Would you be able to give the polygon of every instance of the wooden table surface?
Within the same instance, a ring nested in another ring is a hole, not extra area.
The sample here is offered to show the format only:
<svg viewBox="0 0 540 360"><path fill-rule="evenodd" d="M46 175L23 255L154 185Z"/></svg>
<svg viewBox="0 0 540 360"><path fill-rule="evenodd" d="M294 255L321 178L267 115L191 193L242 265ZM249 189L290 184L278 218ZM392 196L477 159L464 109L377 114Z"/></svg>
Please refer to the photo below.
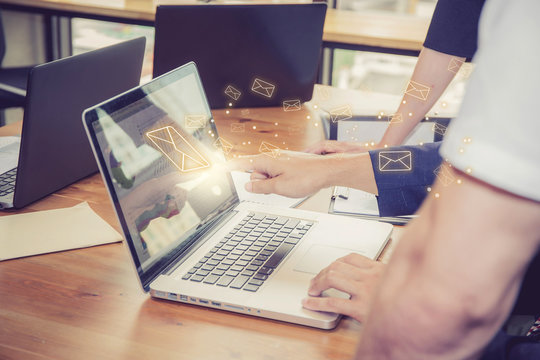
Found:
<svg viewBox="0 0 540 360"><path fill-rule="evenodd" d="M361 325L352 319L344 318L334 330L328 331L167 301L152 299L140 289L126 249L122 242L83 249L67 251L0 262L0 359L272 359L347 359L353 354ZM324 137L317 118L307 110L287 114L280 109L251 109L248 114L245 110L234 110L226 115L224 110L214 112L220 134L235 144L235 153L256 153L261 140L298 150ZM1 211L0 216L33 211L66 207L85 201L101 216L118 230L120 230L100 176L95 174L18 211ZM20 122L0 129L0 136L20 132ZM246 126L246 133L230 133L231 122L243 122Z"/></svg>
<svg viewBox="0 0 540 360"><path fill-rule="evenodd" d="M429 18L406 14L397 14L369 11L356 12L343 10L328 9L323 34L323 41L336 44L370 46L391 49L417 51L421 49L430 22ZM116 21L137 22L153 24L155 16L156 1L145 0L0 0L0 7L30 11L36 10L63 13L73 16L105 18ZM201 3L194 1L182 1L183 4L190 3ZM251 0L250 3L257 2L270 2L267 0L262 1ZM181 3L178 1L169 1L169 3ZM161 1L162 4L168 1Z"/></svg>

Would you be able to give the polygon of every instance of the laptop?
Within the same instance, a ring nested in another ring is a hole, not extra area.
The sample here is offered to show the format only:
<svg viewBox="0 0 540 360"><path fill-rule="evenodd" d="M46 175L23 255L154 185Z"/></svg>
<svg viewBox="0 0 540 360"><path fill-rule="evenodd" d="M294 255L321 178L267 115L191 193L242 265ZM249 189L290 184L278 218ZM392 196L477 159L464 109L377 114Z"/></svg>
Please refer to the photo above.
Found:
<svg viewBox="0 0 540 360"><path fill-rule="evenodd" d="M321 55L323 27L327 7L326 3L305 3L301 4L197 5L162 5L157 7L153 73L154 78L190 61L197 63L211 108L283 106L283 102L292 103L296 100L303 102L310 100L319 70L318 66Z"/></svg>
<svg viewBox="0 0 540 360"><path fill-rule="evenodd" d="M138 85L139 84L146 39L141 37L133 40L36 66L32 70L29 76L21 138L0 139L0 208L20 208L98 171L97 165L80 120L83 110Z"/></svg>
<svg viewBox="0 0 540 360"><path fill-rule="evenodd" d="M383 248L393 228L388 224L296 209L267 206L250 202L240 202L229 173L224 166L227 140L218 135L195 63L189 63L143 85L87 110L83 114L84 124L120 224L142 287L154 297L326 329L335 328L340 315L307 310L302 307L301 299L306 297L310 279L334 260L354 251L375 260ZM333 295L345 296L335 291Z"/></svg>

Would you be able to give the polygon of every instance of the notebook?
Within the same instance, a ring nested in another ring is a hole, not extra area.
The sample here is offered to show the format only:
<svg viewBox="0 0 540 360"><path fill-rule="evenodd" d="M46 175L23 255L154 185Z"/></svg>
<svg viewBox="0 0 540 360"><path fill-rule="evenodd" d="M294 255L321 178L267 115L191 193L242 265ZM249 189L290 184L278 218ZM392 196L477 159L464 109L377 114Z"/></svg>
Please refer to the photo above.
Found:
<svg viewBox="0 0 540 360"><path fill-rule="evenodd" d="M142 287L154 297L326 329L334 328L340 318L339 314L318 312L304 309L301 304L313 276L337 258L355 251L375 260L385 246L393 227L388 224L327 214L239 201L230 173L226 172L224 149L220 147L220 140L195 64L188 63L141 86L89 109L83 115L84 124L119 221ZM335 291L333 296L347 296Z"/></svg>
<svg viewBox="0 0 540 360"><path fill-rule="evenodd" d="M84 109L138 85L141 73L146 38L142 37L115 45L54 61L34 67L29 75L22 131L20 142L6 139L0 142L0 208L20 208L96 172L98 169L82 125L79 120Z"/></svg>

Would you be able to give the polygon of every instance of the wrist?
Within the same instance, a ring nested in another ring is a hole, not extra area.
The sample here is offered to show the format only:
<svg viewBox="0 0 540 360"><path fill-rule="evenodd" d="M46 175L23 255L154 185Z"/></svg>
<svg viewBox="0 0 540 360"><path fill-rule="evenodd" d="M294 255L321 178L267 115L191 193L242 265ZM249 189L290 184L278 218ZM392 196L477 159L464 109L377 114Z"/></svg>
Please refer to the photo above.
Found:
<svg viewBox="0 0 540 360"><path fill-rule="evenodd" d="M372 193L377 195L378 193L370 156L368 152L359 154L342 154L329 156L325 159L323 165L325 169L325 176L323 176L323 187L338 186L342 186L354 188Z"/></svg>

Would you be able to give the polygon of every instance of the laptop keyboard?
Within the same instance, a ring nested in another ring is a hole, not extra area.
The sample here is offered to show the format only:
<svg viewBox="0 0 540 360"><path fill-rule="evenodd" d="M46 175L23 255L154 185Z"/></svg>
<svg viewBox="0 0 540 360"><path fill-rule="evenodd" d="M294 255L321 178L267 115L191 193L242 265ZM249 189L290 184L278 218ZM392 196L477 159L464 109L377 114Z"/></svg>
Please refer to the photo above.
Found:
<svg viewBox="0 0 540 360"><path fill-rule="evenodd" d="M249 213L243 220L182 277L182 279L235 289L242 289L246 291L256 292L264 282L293 248L304 236L313 224L311 221L279 216L255 213Z"/></svg>
<svg viewBox="0 0 540 360"><path fill-rule="evenodd" d="M14 168L2 174L0 174L0 196L4 196L8 194L13 192L15 187L15 183L17 168Z"/></svg>

